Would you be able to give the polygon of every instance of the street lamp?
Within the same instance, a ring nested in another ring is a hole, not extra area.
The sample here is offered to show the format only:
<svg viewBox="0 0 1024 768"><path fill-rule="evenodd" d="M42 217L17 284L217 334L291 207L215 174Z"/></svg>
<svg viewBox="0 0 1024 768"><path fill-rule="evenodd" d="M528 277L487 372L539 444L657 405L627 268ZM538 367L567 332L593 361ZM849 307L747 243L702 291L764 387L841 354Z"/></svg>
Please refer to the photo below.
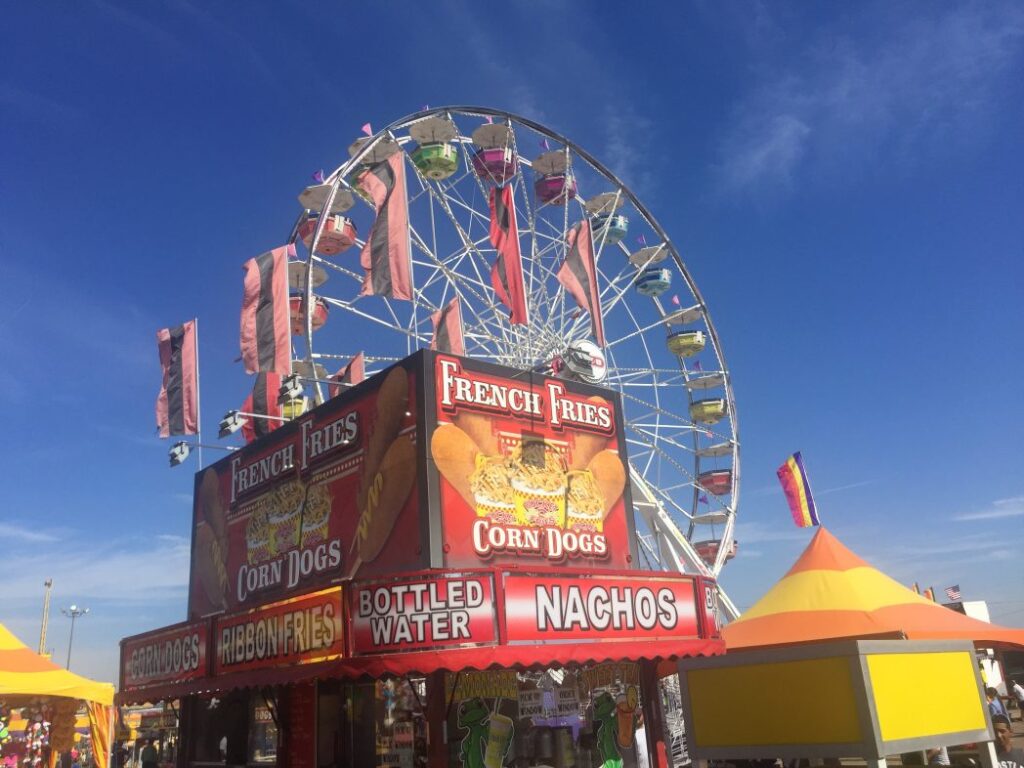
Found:
<svg viewBox="0 0 1024 768"><path fill-rule="evenodd" d="M70 659L73 640L75 620L79 617L88 614L90 608L80 608L74 604L66 609L62 608L61 611L64 615L71 618L71 625L67 655L66 668L70 669Z"/></svg>

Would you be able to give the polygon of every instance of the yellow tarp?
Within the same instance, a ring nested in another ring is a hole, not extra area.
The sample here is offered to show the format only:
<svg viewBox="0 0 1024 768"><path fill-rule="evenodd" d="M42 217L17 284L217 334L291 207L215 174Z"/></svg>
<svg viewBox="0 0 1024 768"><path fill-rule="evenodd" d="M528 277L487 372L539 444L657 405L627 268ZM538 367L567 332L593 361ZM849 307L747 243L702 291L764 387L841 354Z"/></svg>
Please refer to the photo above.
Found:
<svg viewBox="0 0 1024 768"><path fill-rule="evenodd" d="M30 649L0 623L0 698L10 700L20 696L51 696L71 698L112 706L114 690L113 685L98 682L82 677L62 668Z"/></svg>

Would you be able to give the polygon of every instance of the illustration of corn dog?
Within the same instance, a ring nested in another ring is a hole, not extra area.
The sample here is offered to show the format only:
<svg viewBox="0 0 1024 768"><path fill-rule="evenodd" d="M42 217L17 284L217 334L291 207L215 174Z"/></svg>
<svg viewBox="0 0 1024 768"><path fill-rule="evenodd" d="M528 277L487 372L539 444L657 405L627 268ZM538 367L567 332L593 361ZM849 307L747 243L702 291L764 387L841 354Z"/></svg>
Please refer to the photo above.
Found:
<svg viewBox="0 0 1024 768"><path fill-rule="evenodd" d="M355 533L351 550L356 556L349 567L348 575L353 576L364 562L371 562L378 556L391 534L398 516L416 482L416 451L409 436L401 436L394 440L380 461L378 470L368 483L365 506L361 507L361 512Z"/></svg>
<svg viewBox="0 0 1024 768"><path fill-rule="evenodd" d="M220 498L219 477L213 469L208 469L203 475L199 488L198 499L200 516L213 530L218 539L223 543L227 540L226 516Z"/></svg>
<svg viewBox="0 0 1024 768"><path fill-rule="evenodd" d="M596 454L591 460L587 467L590 471L605 503L604 517L606 517L614 505L622 495L625 487L626 475L622 459L616 452L609 450L603 450Z"/></svg>
<svg viewBox="0 0 1024 768"><path fill-rule="evenodd" d="M208 469L203 475L197 496L198 511L196 537L196 560L198 576L204 592L212 608L216 610L226 609L229 585L226 567L228 552L227 519L220 499L218 474L212 469Z"/></svg>
<svg viewBox="0 0 1024 768"><path fill-rule="evenodd" d="M470 478L476 469L477 456L481 453L477 443L460 427L450 424L438 426L431 439L431 454L441 474L456 490L471 507L475 504L474 495L471 485Z"/></svg>
<svg viewBox="0 0 1024 768"><path fill-rule="evenodd" d="M487 456L497 456L500 452L499 441L492 428L493 420L487 416L466 411L460 411L453 419L456 426L469 436L483 454Z"/></svg>
<svg viewBox="0 0 1024 768"><path fill-rule="evenodd" d="M228 577L225 564L226 554L212 528L207 525L199 524L195 536L195 552L199 580L209 604L213 610L223 610L227 608Z"/></svg>
<svg viewBox="0 0 1024 768"><path fill-rule="evenodd" d="M586 468L594 457L607 446L608 437L580 432L575 437L570 468L576 470ZM607 401L598 396L590 396L588 401L607 405Z"/></svg>
<svg viewBox="0 0 1024 768"><path fill-rule="evenodd" d="M404 368L396 367L389 372L382 383L377 395L375 420L373 430L368 439L358 500L359 508L365 508L367 493L385 454L397 436L405 416L408 404L408 377Z"/></svg>

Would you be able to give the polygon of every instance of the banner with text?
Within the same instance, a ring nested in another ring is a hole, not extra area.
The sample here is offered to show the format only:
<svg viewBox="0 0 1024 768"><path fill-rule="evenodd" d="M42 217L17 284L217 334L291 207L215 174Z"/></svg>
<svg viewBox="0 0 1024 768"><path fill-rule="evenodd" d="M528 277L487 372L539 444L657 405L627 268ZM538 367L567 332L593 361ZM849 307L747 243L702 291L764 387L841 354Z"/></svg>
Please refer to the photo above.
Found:
<svg viewBox="0 0 1024 768"><path fill-rule="evenodd" d="M213 667L215 676L231 672L314 662L340 657L344 651L342 604L342 589L338 587L264 606L241 614L219 617L214 624L215 655Z"/></svg>
<svg viewBox="0 0 1024 768"><path fill-rule="evenodd" d="M562 568L632 568L635 555L631 507L618 394L565 379L495 366L472 360L436 354L433 366L435 424L428 424L428 454L434 513L440 515L446 567L458 567L527 562Z"/></svg>
<svg viewBox="0 0 1024 768"><path fill-rule="evenodd" d="M207 626L204 622L179 626L144 635L126 638L121 645L121 691L133 691L160 684L180 682L205 677L207 669Z"/></svg>
<svg viewBox="0 0 1024 768"><path fill-rule="evenodd" d="M577 578L508 573L504 579L504 603L507 640L510 644L557 640L580 642L602 640L668 639L695 638L699 636L693 578L625 577Z"/></svg>
<svg viewBox="0 0 1024 768"><path fill-rule="evenodd" d="M416 358L411 358L354 387L207 468L196 476L190 591L190 618L254 606L329 585L347 577L423 568L425 555L405 543L420 539L418 507L417 406Z"/></svg>
<svg viewBox="0 0 1024 768"><path fill-rule="evenodd" d="M492 573L429 577L396 581L360 583L352 585L350 596L353 655L369 654L457 646L492 644L497 643L496 614Z"/></svg>

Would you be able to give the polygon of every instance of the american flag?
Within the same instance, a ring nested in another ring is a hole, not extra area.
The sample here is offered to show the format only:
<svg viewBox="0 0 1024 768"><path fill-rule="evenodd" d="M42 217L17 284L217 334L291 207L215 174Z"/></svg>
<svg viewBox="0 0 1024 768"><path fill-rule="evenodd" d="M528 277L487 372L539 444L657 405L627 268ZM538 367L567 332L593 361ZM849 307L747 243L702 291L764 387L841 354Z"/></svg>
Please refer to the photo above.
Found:
<svg viewBox="0 0 1024 768"><path fill-rule="evenodd" d="M952 601L959 601L962 599L961 592L959 585L954 585L949 587L945 588L945 593L948 599Z"/></svg>

